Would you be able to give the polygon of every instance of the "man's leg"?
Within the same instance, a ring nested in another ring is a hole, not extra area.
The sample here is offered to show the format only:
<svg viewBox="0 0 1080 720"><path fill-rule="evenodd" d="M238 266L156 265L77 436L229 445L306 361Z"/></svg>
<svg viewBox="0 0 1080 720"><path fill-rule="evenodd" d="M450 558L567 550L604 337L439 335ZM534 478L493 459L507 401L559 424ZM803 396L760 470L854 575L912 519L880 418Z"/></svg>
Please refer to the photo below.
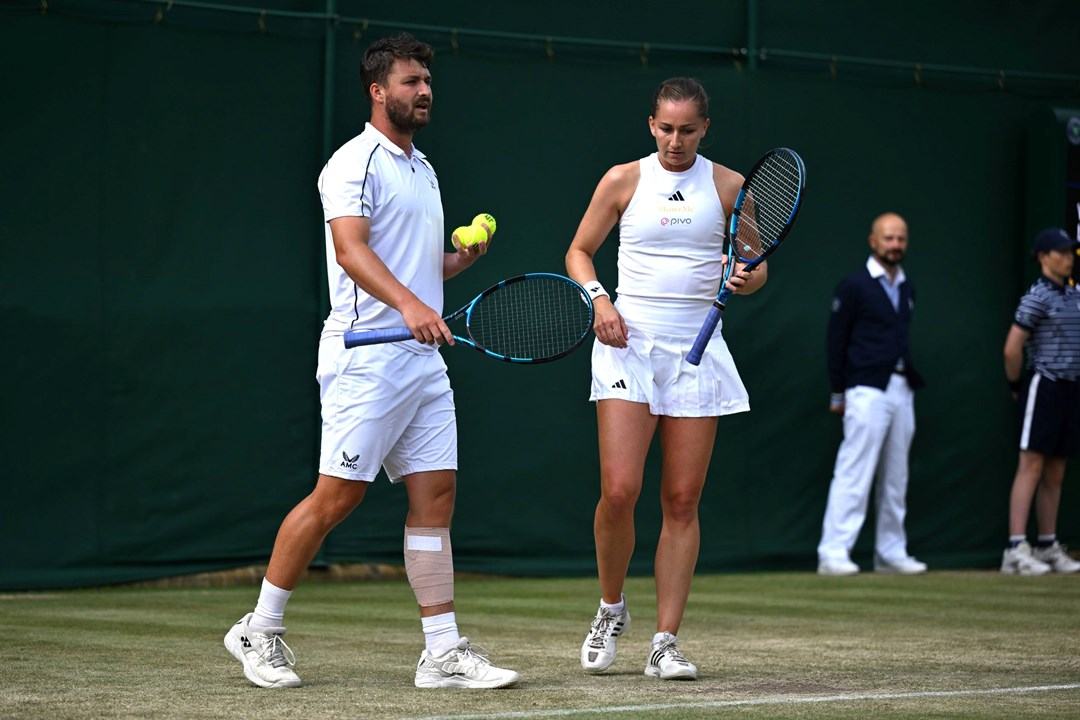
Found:
<svg viewBox="0 0 1080 720"><path fill-rule="evenodd" d="M453 562L449 531L456 490L456 472L447 470L412 473L402 478L410 498L405 531L405 562L407 576L419 606L426 646L416 667L415 686L421 688L453 688L486 689L504 687L514 684L520 679L519 673L493 666L487 658L473 651L467 638L459 637L454 608Z"/></svg>
<svg viewBox="0 0 1080 720"><path fill-rule="evenodd" d="M915 427L913 393L902 376L896 375L890 382L886 397L891 413L891 421L883 442L878 467L877 487L875 492L876 512L876 559L880 569L893 569L899 572L920 572L925 569L918 563L912 562L908 553L905 525L906 513L906 498L909 480L909 454Z"/></svg>
<svg viewBox="0 0 1080 720"><path fill-rule="evenodd" d="M361 502L369 486L369 482L348 480L320 474L315 489L288 514L280 526L266 573L266 579L276 587L290 591L294 588L299 578L308 567L330 531L350 514Z"/></svg>
<svg viewBox="0 0 1080 720"><path fill-rule="evenodd" d="M818 548L819 570L827 570L833 564L850 563L850 554L865 520L870 490L880 454L881 446L888 428L889 418L883 392L875 388L859 386L845 392L844 436L838 451L823 524L822 536Z"/></svg>
<svg viewBox="0 0 1080 720"><path fill-rule="evenodd" d="M225 646L243 665L246 678L263 688L295 687L302 683L292 669L294 657L282 638L286 632L283 621L285 607L300 576L307 568L328 533L360 503L369 483L362 481L352 481L320 474L315 489L288 514L279 529L256 609L237 622L225 637Z"/></svg>
<svg viewBox="0 0 1080 720"><path fill-rule="evenodd" d="M456 493L456 472L451 470L413 473L402 478L409 498L409 510L406 518L405 545L406 570L420 609L421 618L453 612L453 567L449 531Z"/></svg>

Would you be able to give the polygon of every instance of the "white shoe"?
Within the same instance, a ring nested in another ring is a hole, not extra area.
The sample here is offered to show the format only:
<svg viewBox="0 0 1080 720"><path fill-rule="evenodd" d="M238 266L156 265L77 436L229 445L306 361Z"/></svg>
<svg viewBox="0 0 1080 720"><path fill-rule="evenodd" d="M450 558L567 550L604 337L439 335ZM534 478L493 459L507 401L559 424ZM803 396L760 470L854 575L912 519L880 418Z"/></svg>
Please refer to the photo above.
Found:
<svg viewBox="0 0 1080 720"><path fill-rule="evenodd" d="M470 644L467 638L462 637L455 646L441 656L434 657L425 649L420 656L415 675L415 686L419 688L448 688L489 689L507 687L521 680L517 672L493 666L487 658L486 651L480 646Z"/></svg>
<svg viewBox="0 0 1080 720"><path fill-rule="evenodd" d="M254 631L248 627L253 613L249 613L236 623L225 636L224 643L229 652L243 664L245 676L253 683L263 688L300 687L303 683L291 668L295 663L294 654L281 638L286 632L285 627L272 627Z"/></svg>
<svg viewBox="0 0 1080 720"><path fill-rule="evenodd" d="M617 646L617 638L630 627L631 618L625 605L622 613L616 614L602 607L598 611L592 623L591 628L581 648L580 656L582 668L589 673L600 673L610 667L616 658Z"/></svg>
<svg viewBox="0 0 1080 720"><path fill-rule="evenodd" d="M1008 548L1004 551L1001 569L1001 574L1012 575L1035 576L1043 575L1051 571L1051 566L1035 558L1030 547L1027 542L1022 542L1014 548Z"/></svg>
<svg viewBox="0 0 1080 720"><path fill-rule="evenodd" d="M874 567L875 572L908 575L913 575L925 573L928 568L927 564L919 561L911 556L905 556L901 558L893 560L887 560L875 556Z"/></svg>
<svg viewBox="0 0 1080 720"><path fill-rule="evenodd" d="M821 559L818 566L817 573L823 576L850 576L858 574L860 571L858 565L846 558L837 558L833 559Z"/></svg>
<svg viewBox="0 0 1080 720"><path fill-rule="evenodd" d="M1044 564L1048 565L1052 572L1061 573L1075 573L1080 571L1080 563L1073 559L1068 555L1066 547L1055 541L1053 545L1044 548L1036 547L1033 552L1034 558Z"/></svg>
<svg viewBox="0 0 1080 720"><path fill-rule="evenodd" d="M697 679L697 667L681 654L677 645L677 638L669 633L665 632L661 641L652 645L648 663L643 674L652 677L658 677L664 680L678 679L693 680Z"/></svg>

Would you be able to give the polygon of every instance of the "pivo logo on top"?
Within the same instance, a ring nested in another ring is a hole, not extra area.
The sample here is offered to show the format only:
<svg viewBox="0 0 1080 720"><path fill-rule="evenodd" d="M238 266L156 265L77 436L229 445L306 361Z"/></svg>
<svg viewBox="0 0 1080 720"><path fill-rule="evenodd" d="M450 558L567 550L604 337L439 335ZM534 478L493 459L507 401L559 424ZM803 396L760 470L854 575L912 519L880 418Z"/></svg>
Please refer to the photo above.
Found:
<svg viewBox="0 0 1080 720"><path fill-rule="evenodd" d="M660 225L665 227L671 225L690 225L693 219L689 217L679 217L682 215L688 215L694 213L695 207L686 203L681 191L677 191L666 199L673 204L661 204L657 206L657 210L662 216L660 219Z"/></svg>

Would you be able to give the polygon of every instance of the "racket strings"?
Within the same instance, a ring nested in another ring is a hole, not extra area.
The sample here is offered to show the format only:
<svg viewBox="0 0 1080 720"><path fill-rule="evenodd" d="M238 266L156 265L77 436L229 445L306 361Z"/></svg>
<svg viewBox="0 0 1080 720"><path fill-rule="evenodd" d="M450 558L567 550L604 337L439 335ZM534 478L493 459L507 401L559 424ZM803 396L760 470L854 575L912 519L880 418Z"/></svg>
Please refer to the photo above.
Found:
<svg viewBox="0 0 1080 720"><path fill-rule="evenodd" d="M484 296L474 305L468 316L469 335L477 343L493 353L515 359L545 359L557 357L575 348L587 334L592 324L591 306L579 287L562 279L547 277L529 277L519 281L502 285Z"/></svg>
<svg viewBox="0 0 1080 720"><path fill-rule="evenodd" d="M766 253L783 235L798 204L802 178L799 163L789 153L773 153L756 170L747 184L747 194L741 207L737 235L739 256L747 260L753 259Z"/></svg>

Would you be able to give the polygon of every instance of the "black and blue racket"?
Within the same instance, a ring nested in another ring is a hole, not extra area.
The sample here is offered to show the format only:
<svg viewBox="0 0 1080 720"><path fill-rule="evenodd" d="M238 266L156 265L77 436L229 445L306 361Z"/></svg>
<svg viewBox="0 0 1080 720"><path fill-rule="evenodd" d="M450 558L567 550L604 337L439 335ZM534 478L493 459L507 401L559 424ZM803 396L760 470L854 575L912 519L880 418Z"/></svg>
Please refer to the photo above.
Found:
<svg viewBox="0 0 1080 720"><path fill-rule="evenodd" d="M730 221L724 251L728 258L718 295L687 357L689 364L698 365L721 317L731 293L726 285L738 262L746 265L742 270L751 271L777 249L789 232L798 214L805 189L806 171L802 160L798 154L788 148L777 148L770 151L758 161L748 174L738 195Z"/></svg>
<svg viewBox="0 0 1080 720"><path fill-rule="evenodd" d="M469 303L443 319L448 323L464 316L466 336L453 335L456 342L473 348L493 358L512 363L533 364L553 361L566 356L583 343L593 325L593 307L586 291L572 279L557 274L531 273L504 280L484 291ZM396 342L413 339L412 331L405 327L359 331L347 331L344 335L345 347L350 348L365 345Z"/></svg>

